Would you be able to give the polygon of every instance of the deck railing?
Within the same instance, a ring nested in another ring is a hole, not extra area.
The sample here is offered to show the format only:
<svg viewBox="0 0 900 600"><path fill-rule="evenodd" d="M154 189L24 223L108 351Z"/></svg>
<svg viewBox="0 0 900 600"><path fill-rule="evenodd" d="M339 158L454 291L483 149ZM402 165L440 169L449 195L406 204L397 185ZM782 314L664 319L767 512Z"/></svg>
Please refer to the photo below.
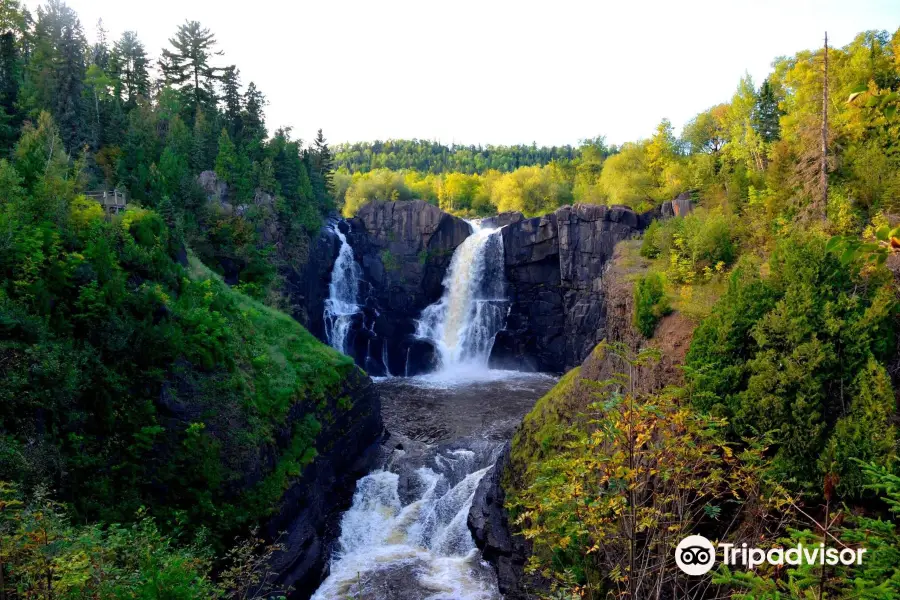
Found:
<svg viewBox="0 0 900 600"><path fill-rule="evenodd" d="M106 190L86 192L85 196L93 199L100 203L108 214L117 214L122 211L127 207L127 198L125 193L117 189L112 190Z"/></svg>

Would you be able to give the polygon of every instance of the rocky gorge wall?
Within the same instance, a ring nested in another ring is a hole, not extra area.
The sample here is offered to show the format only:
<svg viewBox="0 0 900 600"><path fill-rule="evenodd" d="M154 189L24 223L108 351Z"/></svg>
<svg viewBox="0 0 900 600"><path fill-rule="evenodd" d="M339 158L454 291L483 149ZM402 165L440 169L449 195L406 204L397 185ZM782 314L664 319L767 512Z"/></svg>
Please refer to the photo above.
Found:
<svg viewBox="0 0 900 600"><path fill-rule="evenodd" d="M503 229L506 274L511 305L505 329L497 335L491 359L491 366L508 369L561 372L579 363L604 336L605 308L602 285L607 264L617 243L638 234L649 221L629 208L617 206L577 205L563 207L548 215L511 223Z"/></svg>
<svg viewBox="0 0 900 600"><path fill-rule="evenodd" d="M295 397L283 423L276 427L270 439L253 450L240 464L242 476L234 491L235 495L264 495L259 489L269 475L285 468L292 470L283 493L275 489L276 503L265 502L268 516L261 525L262 538L280 543L285 549L275 554L268 568L278 577L272 582L301 598L309 597L326 575L333 545L339 534L339 515L350 507L357 480L375 468L380 462L381 443L385 435L379 395L370 378L346 359L311 339L314 348L292 353L278 346L280 366L302 364L316 382L316 389ZM216 211L217 216L244 220L256 230L262 243L275 247L274 265L283 279L282 294L288 298L294 321L281 315L275 342L310 336L294 319L320 340L324 339L323 315L329 280L341 243L327 223L312 239L302 239L301 247L294 247L276 213L274 196L259 191L248 204L232 204L228 188L212 171L200 175L199 182L207 197L207 210ZM312 416L319 428L314 440L315 457L307 463L302 457L292 457L293 466L282 464ZM227 283L237 283L241 267L220 254L212 256ZM162 399L170 418L200 420L200 415L187 414L174 393ZM217 427L209 425L222 439L243 438L246 429L233 419ZM322 365L323 357L311 354L321 354L336 362ZM336 369L339 375L332 383L325 383Z"/></svg>
<svg viewBox="0 0 900 600"><path fill-rule="evenodd" d="M542 217L526 218L519 213L505 213L483 220L483 227L502 227L504 258L502 270L508 286L509 308L505 328L497 334L490 360L490 367L516 370L562 372L580 363L605 335L604 273L617 243L639 234L654 219L686 214L693 206L686 194L641 215L624 206L581 205L567 206ZM347 350L370 375L415 375L435 368L434 347L413 335L423 310L442 296L444 278L455 250L471 233L470 225L430 204L417 200L392 202L373 201L363 206L355 217L340 224L363 274L358 297L363 309L351 327ZM315 311L320 310L322 294L314 290L313 278L306 277L305 297L311 330L320 331ZM337 249L324 243L326 250L306 270L321 273L333 262Z"/></svg>
<svg viewBox="0 0 900 600"><path fill-rule="evenodd" d="M463 220L453 216L426 202L415 200L391 202L373 201L363 206L354 217L342 225L362 272L359 297L363 310L351 329L349 343L355 360L373 375L398 374L414 375L434 369L434 350L428 343L414 338L416 322L425 308L440 299L443 292L443 280L455 250L471 233L470 226Z"/></svg>

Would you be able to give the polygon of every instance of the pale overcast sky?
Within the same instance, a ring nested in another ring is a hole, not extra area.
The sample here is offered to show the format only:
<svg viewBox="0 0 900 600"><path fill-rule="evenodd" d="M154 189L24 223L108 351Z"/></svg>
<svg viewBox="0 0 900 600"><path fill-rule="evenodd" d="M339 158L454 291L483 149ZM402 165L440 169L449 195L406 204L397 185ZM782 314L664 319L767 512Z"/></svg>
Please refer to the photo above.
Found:
<svg viewBox="0 0 900 600"><path fill-rule="evenodd" d="M253 79L268 98L268 127L293 126L296 135L309 140L320 126L331 142L400 138L436 139L446 143L532 143L558 145L601 134L614 144L650 135L661 118L669 117L677 128L702 109L729 99L745 70L760 83L774 58L821 45L825 30L834 46L845 45L861 30L878 29L896 30L900 24L900 0L716 0L580 2L549 0L542 2L478 0L357 1L199 0L67 0L79 14L91 41L100 17L113 38L128 29L136 30L154 59L184 19L197 20L214 32L225 55L218 58L222 65L237 64L245 84ZM40 2L25 0L31 9Z"/></svg>

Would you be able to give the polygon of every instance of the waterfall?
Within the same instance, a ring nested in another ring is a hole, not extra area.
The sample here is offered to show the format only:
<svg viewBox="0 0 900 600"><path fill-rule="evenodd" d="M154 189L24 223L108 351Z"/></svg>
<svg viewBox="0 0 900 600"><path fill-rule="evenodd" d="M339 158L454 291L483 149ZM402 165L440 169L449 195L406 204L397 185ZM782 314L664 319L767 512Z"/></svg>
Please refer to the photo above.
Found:
<svg viewBox="0 0 900 600"><path fill-rule="evenodd" d="M331 228L341 242L339 254L333 268L329 288L329 297L325 302L324 318L326 338L330 346L344 353L348 353L346 348L347 338L353 319L361 310L357 303L360 274L360 269L354 258L353 251L345 236L341 231L336 222Z"/></svg>
<svg viewBox="0 0 900 600"><path fill-rule="evenodd" d="M496 581L491 570L483 563L467 526L467 517L479 482L491 470L499 444L473 449L440 448L421 466L399 464L393 467L397 472L378 470L358 480L351 508L343 515L337 549L331 561L330 574L313 596L313 600L341 600L360 597L382 598L381 585L387 585L390 591L404 590L404 597L434 600L497 600Z"/></svg>
<svg viewBox="0 0 900 600"><path fill-rule="evenodd" d="M382 342L382 361L384 368L386 377L390 377L392 376L389 365L388 345L386 340Z"/></svg>
<svg viewBox="0 0 900 600"><path fill-rule="evenodd" d="M473 232L456 250L443 283L444 293L441 299L424 310L417 324L416 336L432 341L438 353L441 370L452 371L462 366L486 368L496 334L504 325L506 309L503 242L498 229L482 228L478 222L469 222Z"/></svg>

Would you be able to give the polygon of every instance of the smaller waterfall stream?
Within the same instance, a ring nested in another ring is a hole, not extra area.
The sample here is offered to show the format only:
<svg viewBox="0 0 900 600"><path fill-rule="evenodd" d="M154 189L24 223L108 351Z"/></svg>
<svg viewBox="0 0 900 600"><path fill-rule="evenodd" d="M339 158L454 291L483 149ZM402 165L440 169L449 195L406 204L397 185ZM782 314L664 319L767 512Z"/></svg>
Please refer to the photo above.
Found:
<svg viewBox="0 0 900 600"><path fill-rule="evenodd" d="M355 261L353 251L344 234L336 222L331 228L338 238L341 244L338 256L333 268L329 288L329 297L325 302L324 318L326 338L330 346L343 353L348 353L346 346L347 338L354 316L360 313L361 307L357 304L358 298L360 274L360 267Z"/></svg>
<svg viewBox="0 0 900 600"><path fill-rule="evenodd" d="M496 333L503 327L506 311L503 244L499 229L482 228L478 222L468 222L474 231L455 251L443 283L445 289L441 299L424 310L417 324L417 337L428 339L435 345L440 359L440 370L447 371L470 368L486 369Z"/></svg>

